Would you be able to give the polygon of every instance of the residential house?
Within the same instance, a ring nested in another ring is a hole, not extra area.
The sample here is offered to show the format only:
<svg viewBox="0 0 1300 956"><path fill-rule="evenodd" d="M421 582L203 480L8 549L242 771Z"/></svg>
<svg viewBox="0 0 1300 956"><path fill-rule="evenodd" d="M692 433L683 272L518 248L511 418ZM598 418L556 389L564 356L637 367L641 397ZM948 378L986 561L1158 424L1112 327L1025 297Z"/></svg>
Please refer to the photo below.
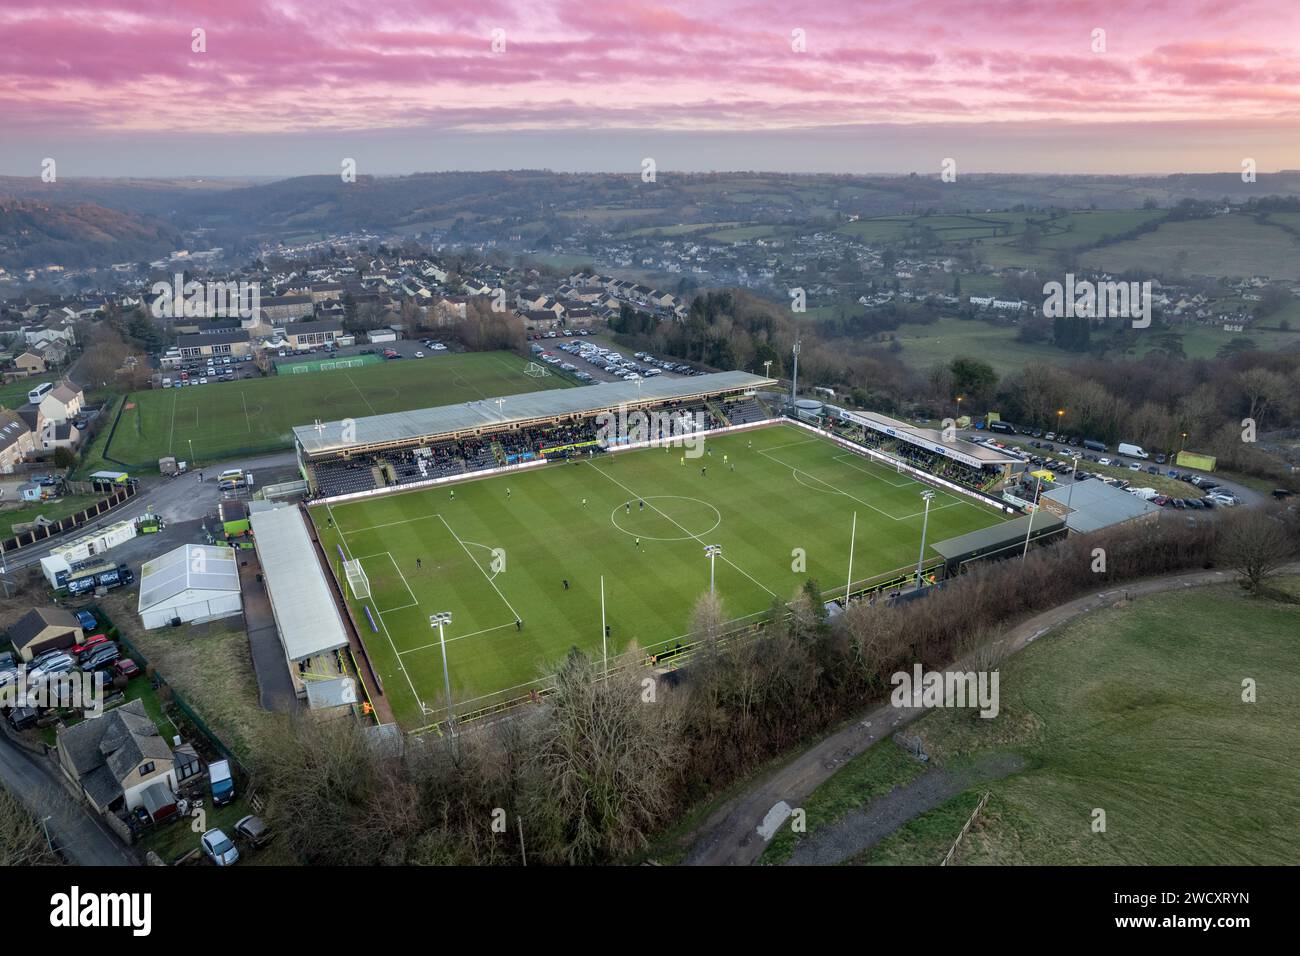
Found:
<svg viewBox="0 0 1300 956"><path fill-rule="evenodd" d="M79 414L84 405L84 392L65 380L61 380L52 390L45 395L39 404L41 418L46 422L62 424L75 417Z"/></svg>
<svg viewBox="0 0 1300 956"><path fill-rule="evenodd" d="M171 816L176 810L177 773L171 748L145 710L143 701L131 700L96 719L88 719L59 731L56 740L60 768L68 780L80 789L92 806L102 814L121 810L130 813L142 806L155 821Z"/></svg>
<svg viewBox="0 0 1300 956"><path fill-rule="evenodd" d="M49 340L38 344L33 347L47 367L60 366L66 363L69 353L69 344L60 340Z"/></svg>
<svg viewBox="0 0 1300 956"><path fill-rule="evenodd" d="M47 651L71 647L82 639L83 630L76 616L62 608L47 607L43 608L32 608L9 627L8 636L16 651L23 661L30 662L37 656Z"/></svg>
<svg viewBox="0 0 1300 956"><path fill-rule="evenodd" d="M46 372L46 364L43 358L39 355L30 351L25 351L14 359L14 366L25 376L40 374Z"/></svg>
<svg viewBox="0 0 1300 956"><path fill-rule="evenodd" d="M0 473L12 474L17 464L34 453L36 449L34 430L19 414L8 409L0 408Z"/></svg>
<svg viewBox="0 0 1300 956"><path fill-rule="evenodd" d="M261 320L264 324L277 325L283 322L291 322L312 315L314 306L312 297L308 295L286 295L261 298L259 312Z"/></svg>

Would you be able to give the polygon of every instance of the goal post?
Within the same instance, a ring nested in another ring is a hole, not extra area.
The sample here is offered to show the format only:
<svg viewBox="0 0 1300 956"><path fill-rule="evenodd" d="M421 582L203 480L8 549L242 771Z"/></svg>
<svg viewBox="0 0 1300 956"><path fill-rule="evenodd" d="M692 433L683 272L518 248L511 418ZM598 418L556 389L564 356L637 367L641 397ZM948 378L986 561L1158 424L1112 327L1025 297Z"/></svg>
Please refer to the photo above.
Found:
<svg viewBox="0 0 1300 956"><path fill-rule="evenodd" d="M354 560L344 560L344 566L345 576L354 599L368 599L371 595L368 578L358 558Z"/></svg>
<svg viewBox="0 0 1300 956"><path fill-rule="evenodd" d="M535 362L530 362L524 371L527 376L538 378L545 377L551 375L550 371L543 366Z"/></svg>

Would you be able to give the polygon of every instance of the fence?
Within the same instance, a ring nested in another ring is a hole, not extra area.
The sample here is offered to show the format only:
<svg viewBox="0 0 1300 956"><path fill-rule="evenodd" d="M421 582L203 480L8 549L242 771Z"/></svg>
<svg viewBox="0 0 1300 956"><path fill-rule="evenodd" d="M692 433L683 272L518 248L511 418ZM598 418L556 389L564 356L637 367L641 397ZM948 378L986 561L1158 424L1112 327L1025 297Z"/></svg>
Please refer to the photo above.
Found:
<svg viewBox="0 0 1300 956"><path fill-rule="evenodd" d="M138 489L134 483L128 483L119 490L92 506L71 516L59 519L4 540L0 542L0 552L7 554L82 526L136 495Z"/></svg>
<svg viewBox="0 0 1300 956"><path fill-rule="evenodd" d="M952 844L940 866L946 866L950 864L961 841L965 837L978 816L985 806L991 793L986 791Z"/></svg>
<svg viewBox="0 0 1300 956"><path fill-rule="evenodd" d="M224 743L220 738L192 708L179 692L169 684L161 674L155 671L153 675L156 690L161 691L166 688L169 701L174 704L184 717L206 741L210 747L224 759L229 760L244 778L248 779L249 773L242 763ZM129 655L144 669L149 666L148 659L121 629L116 627L98 604L91 604L90 608L97 618L105 624L105 632L114 632L116 640L124 645Z"/></svg>

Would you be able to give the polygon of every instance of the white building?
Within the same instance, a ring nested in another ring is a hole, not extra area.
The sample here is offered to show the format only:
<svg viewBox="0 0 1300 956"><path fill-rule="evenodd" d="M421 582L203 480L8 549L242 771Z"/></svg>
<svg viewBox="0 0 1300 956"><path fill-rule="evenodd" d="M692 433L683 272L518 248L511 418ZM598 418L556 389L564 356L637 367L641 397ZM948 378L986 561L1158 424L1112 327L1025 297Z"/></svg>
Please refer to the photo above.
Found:
<svg viewBox="0 0 1300 956"><path fill-rule="evenodd" d="M142 567L138 611L146 629L168 626L174 622L201 622L243 613L236 550L224 547L186 544L146 563Z"/></svg>

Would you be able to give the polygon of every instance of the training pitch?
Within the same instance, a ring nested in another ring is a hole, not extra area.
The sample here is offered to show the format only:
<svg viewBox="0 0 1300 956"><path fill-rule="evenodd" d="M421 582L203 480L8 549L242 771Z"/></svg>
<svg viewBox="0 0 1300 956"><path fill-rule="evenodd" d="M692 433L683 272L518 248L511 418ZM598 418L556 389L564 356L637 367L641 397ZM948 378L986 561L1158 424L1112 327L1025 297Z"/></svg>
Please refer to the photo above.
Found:
<svg viewBox="0 0 1300 956"><path fill-rule="evenodd" d="M141 392L129 396L124 410L104 455L138 469L156 468L159 457L170 456L216 462L239 455L270 452L293 446L292 427L317 420L338 420L450 404L573 385L559 374L535 378L524 373L529 363L510 352L482 352L403 359L355 368L316 371L306 374L283 373L262 378Z"/></svg>
<svg viewBox="0 0 1300 956"><path fill-rule="evenodd" d="M692 460L679 448L639 450L355 502L314 507L311 512L336 575L343 580L336 544L362 563L371 589L371 599L351 603L397 719L411 729L445 716L441 647L429 615L450 610L446 649L456 714L464 715L488 702L525 695L537 687L571 647L601 655L601 576L611 657L633 644L652 652L687 642L692 608L711 583L706 544L722 546L715 563L716 587L729 619L759 619L777 599L787 601L812 577L828 597L843 593L849 574L850 529L857 514L852 574L856 587L916 568L924 509L921 483L789 424L708 438L706 454ZM937 490L929 513L928 543L993 525L1006 517L965 497ZM371 633L362 605L370 606L380 631Z"/></svg>

